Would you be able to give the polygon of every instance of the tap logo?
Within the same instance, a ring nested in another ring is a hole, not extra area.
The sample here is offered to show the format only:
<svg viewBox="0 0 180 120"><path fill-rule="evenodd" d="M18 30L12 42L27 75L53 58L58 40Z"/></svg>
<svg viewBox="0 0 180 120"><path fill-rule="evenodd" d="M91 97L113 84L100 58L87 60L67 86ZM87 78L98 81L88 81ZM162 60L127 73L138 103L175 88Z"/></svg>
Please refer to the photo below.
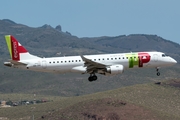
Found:
<svg viewBox="0 0 180 120"><path fill-rule="evenodd" d="M133 68L134 66L143 67L143 65L149 62L151 58L149 54L144 52L140 52L138 53L134 53L126 54L127 59L128 57L129 63L129 68Z"/></svg>
<svg viewBox="0 0 180 120"><path fill-rule="evenodd" d="M12 56L13 60L20 60L19 57L19 53L18 48L19 50L18 46L19 48L18 43L17 41L12 41Z"/></svg>
<svg viewBox="0 0 180 120"><path fill-rule="evenodd" d="M16 42L13 42L13 51L14 55L13 53L14 58L18 58L18 55L17 44Z"/></svg>
<svg viewBox="0 0 180 120"><path fill-rule="evenodd" d="M16 61L20 61L21 55L21 54L25 53L29 53L28 52L16 39L12 36L6 36L6 40L8 45L8 49L9 49L12 60Z"/></svg>

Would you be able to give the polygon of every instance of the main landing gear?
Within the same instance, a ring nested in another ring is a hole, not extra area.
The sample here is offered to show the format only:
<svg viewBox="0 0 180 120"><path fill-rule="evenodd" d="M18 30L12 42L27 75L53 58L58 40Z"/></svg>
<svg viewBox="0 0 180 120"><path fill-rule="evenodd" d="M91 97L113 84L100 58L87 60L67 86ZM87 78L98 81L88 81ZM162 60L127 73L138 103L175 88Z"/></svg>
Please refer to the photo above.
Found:
<svg viewBox="0 0 180 120"><path fill-rule="evenodd" d="M94 74L90 74L90 77L88 79L90 82L95 81L97 80L97 76Z"/></svg>
<svg viewBox="0 0 180 120"><path fill-rule="evenodd" d="M159 68L157 66L156 70L157 72L157 76L160 76Z"/></svg>

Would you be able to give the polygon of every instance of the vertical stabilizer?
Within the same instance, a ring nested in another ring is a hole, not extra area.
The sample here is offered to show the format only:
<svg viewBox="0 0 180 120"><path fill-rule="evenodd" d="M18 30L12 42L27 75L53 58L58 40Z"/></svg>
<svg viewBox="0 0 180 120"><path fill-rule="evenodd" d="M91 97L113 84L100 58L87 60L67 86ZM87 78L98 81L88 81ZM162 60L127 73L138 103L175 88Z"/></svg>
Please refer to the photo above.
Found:
<svg viewBox="0 0 180 120"><path fill-rule="evenodd" d="M16 61L25 60L31 59L35 59L39 58L39 57L29 54L29 53L25 48L25 47L20 44L14 37L10 35L6 35L5 37L9 52L12 60Z"/></svg>

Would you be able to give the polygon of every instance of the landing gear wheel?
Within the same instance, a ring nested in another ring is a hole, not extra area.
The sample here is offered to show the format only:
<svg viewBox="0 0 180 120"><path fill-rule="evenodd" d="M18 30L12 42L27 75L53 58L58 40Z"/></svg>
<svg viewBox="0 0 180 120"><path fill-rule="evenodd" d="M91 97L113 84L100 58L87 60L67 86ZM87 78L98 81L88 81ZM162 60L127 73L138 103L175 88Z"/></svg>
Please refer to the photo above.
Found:
<svg viewBox="0 0 180 120"><path fill-rule="evenodd" d="M160 76L159 67L156 68L157 74L157 76Z"/></svg>
<svg viewBox="0 0 180 120"><path fill-rule="evenodd" d="M90 75L90 77L88 79L90 82L95 81L97 80L97 76L95 75Z"/></svg>
<svg viewBox="0 0 180 120"><path fill-rule="evenodd" d="M87 79L91 82L93 81L93 80L92 76L91 76Z"/></svg>
<svg viewBox="0 0 180 120"><path fill-rule="evenodd" d="M97 76L95 74L93 77L92 75L93 81L95 81L97 80Z"/></svg>
<svg viewBox="0 0 180 120"><path fill-rule="evenodd" d="M160 76L160 72L157 72L157 76Z"/></svg>

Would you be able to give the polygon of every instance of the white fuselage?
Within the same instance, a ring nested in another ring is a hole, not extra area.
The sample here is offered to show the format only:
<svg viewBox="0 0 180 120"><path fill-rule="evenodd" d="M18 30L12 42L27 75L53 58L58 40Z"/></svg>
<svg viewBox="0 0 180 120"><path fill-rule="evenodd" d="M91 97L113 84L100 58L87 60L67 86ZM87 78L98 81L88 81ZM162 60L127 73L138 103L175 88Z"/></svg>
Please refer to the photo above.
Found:
<svg viewBox="0 0 180 120"><path fill-rule="evenodd" d="M84 55L84 57L93 61L97 63L103 64L107 66L116 65L121 65L125 68L124 69L130 68L145 67L156 67L169 66L173 64L177 63L174 59L170 57L165 55L164 53L158 52L144 52L147 53L151 56L148 58L150 58L149 62L143 64L143 66L141 66L137 65L140 58L143 60L144 58L145 60L147 56L143 55L137 56L137 53L127 53L113 54L109 54L91 55ZM84 62L81 56L71 56L67 57L61 57L43 58L27 60L19 61L22 63L24 63L28 65L26 67L22 65L23 66L13 66L32 70L36 71L51 72L63 73L70 72L75 72L86 73L86 67L84 67ZM134 63L131 65L130 66L131 62L130 58L131 60L132 58Z"/></svg>
<svg viewBox="0 0 180 120"><path fill-rule="evenodd" d="M157 72L158 77L160 75L160 71L158 73L159 67L165 66L169 66L174 64L177 63L174 59L168 56L161 52L140 52L112 54L89 55L73 56L65 57L61 57L41 58L36 56L29 53L26 48L19 43L12 35L6 35L5 37L11 59L7 62L4 62L4 65L11 67L27 69L35 71L48 72L64 73L69 72L87 73L90 74L90 75L88 79L90 82L97 80L97 78L96 73L104 75L115 75L123 73L125 69L130 68L138 68L155 67Z"/></svg>

